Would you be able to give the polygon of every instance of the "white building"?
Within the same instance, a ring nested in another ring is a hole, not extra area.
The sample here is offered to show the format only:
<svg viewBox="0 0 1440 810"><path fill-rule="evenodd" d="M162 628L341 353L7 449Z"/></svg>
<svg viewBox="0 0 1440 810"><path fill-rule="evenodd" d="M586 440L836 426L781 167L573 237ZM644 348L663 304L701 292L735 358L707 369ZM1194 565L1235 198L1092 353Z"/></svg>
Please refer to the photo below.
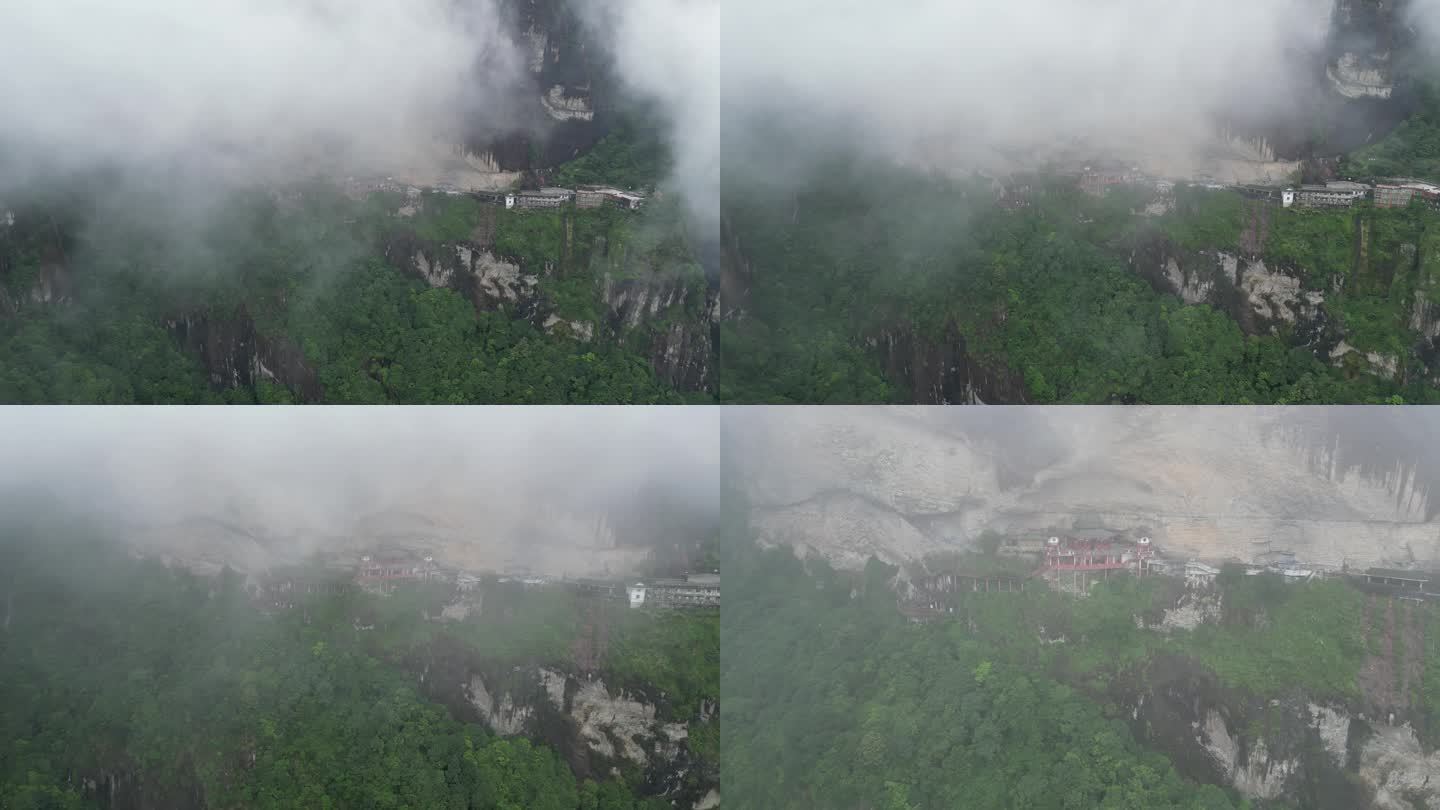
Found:
<svg viewBox="0 0 1440 810"><path fill-rule="evenodd" d="M1289 208L1295 203L1295 193L1294 189L1287 188L1282 191L1282 207Z"/></svg>
<svg viewBox="0 0 1440 810"><path fill-rule="evenodd" d="M630 608L637 608L644 605L646 589L644 583L637 583L628 587L627 590L629 601Z"/></svg>

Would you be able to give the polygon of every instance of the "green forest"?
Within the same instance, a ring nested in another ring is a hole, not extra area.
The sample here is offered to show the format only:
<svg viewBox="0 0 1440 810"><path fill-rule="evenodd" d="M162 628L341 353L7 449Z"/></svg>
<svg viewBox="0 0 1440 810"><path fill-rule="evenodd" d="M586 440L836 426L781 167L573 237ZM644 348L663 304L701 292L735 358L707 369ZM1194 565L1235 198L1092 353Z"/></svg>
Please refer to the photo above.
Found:
<svg viewBox="0 0 1440 810"><path fill-rule="evenodd" d="M579 630L578 605L568 599L499 591L500 617L442 625L422 618L421 608L436 595L417 589L386 598L356 592L312 599L301 608L266 615L254 607L240 576L229 571L211 579L126 554L95 528L67 520L21 521L10 515L0 539L0 704L0 809L61 810L108 806L86 798L86 786L113 782L155 808L471 808L493 810L661 810L669 801L639 796L638 772L599 782L575 779L561 752L523 738L499 738L480 726L463 724L422 695L406 661L448 640L501 672L521 663L555 662ZM632 688L665 695L661 712L690 719L699 700L718 697L718 616L624 617L600 673ZM714 721L695 725L693 778L715 778Z"/></svg>
<svg viewBox="0 0 1440 810"><path fill-rule="evenodd" d="M713 402L712 392L676 390L651 368L652 341L679 321L702 330L706 279L692 249L678 200L657 200L640 213L609 209L520 211L482 204L470 197L426 194L409 218L395 215L407 202L403 194L374 193L359 202L315 182L278 195L238 194L177 218L169 195L135 190L101 204L83 190L56 192L17 213L17 225L0 230L0 401L16 403L602 403L629 404ZM589 324L594 340L536 326L517 302L479 308L457 289L434 287L396 267L421 246L434 257L459 241L485 243L538 278L539 304L559 318ZM601 286L604 274L617 281L642 280L688 289L685 303L619 331L609 330ZM622 133L570 172L580 174L629 142ZM250 380L248 367L253 354L267 367ZM197 335L187 347L179 335L187 328ZM46 304L44 290L67 300Z"/></svg>
<svg viewBox="0 0 1440 810"><path fill-rule="evenodd" d="M804 192L783 198L727 185L726 226L751 272L744 276L743 317L722 323L721 401L763 403L909 402L915 394L883 368L877 340L898 335L920 345L939 345L958 332L972 361L995 376L1013 378L1027 403L1185 403L1252 404L1436 402L1440 393L1419 374L1404 386L1379 378L1354 365L1332 368L1290 334L1247 335L1225 312L1159 293L1127 265L1141 244L1160 236L1187 251L1237 248L1245 207L1235 193L1178 190L1175 212L1149 221L1133 213L1146 198L1122 188L1100 199L1080 193L1060 178L1037 177L1024 205L999 207L983 181L947 180L846 162L828 166ZM1380 212L1368 209L1350 212L1279 212L1262 251L1269 260L1302 266L1312 290L1344 275L1347 285L1326 304L1346 340L1365 351L1391 351L1415 365L1407 308L1415 288L1434 295L1434 214L1423 210ZM1369 263L1355 268L1357 217L1365 218ZM1424 257L1416 273L1399 256L1418 249Z"/></svg>
<svg viewBox="0 0 1440 810"><path fill-rule="evenodd" d="M1345 155L1340 166L1341 171L1351 177L1409 177L1440 182L1440 85L1433 76L1415 81L1415 104L1412 114L1392 132L1377 142Z"/></svg>
<svg viewBox="0 0 1440 810"><path fill-rule="evenodd" d="M837 810L916 810L943 807L1026 808L1176 808L1215 810L1244 806L1220 788L1184 781L1164 756L1140 747L1121 720L1106 716L1097 702L958 623L907 626L896 611L885 568L873 563L860 598L851 599L852 579L824 568L808 570L786 550L742 549L726 569L742 590L726 607L722 630L722 683L727 702L721 749L727 806L744 810L828 807Z"/></svg>
<svg viewBox="0 0 1440 810"><path fill-rule="evenodd" d="M1278 575L1246 576L1240 566L1225 566L1217 581L1220 615L1192 630L1162 632L1140 626L1138 618L1155 624L1185 586L1175 578L1126 576L1096 584L1086 599L1037 586L1023 593L957 594L948 598L953 614L932 623L911 624L899 613L893 579L899 570L872 559L863 574L837 571L815 558L802 563L786 548L759 549L739 518L731 518L726 571L738 592L727 601L722 630L722 687L727 699L722 755L728 807L917 810L942 807L1049 808L1228 808L1251 806L1227 788L1182 779L1168 758L1131 736L1131 705L1160 671L1189 673L1167 687L1195 697L1208 678L1233 707L1245 706L1252 734L1281 739L1287 734L1265 706L1305 702L1364 707L1361 672L1368 656L1403 656L1403 650L1382 649L1379 632L1366 632L1366 596L1344 581L1284 584ZM1412 721L1429 746L1440 723L1440 643L1440 613L1426 607L1423 694ZM1320 765L1297 787L1299 807L1340 808L1364 806L1350 773Z"/></svg>

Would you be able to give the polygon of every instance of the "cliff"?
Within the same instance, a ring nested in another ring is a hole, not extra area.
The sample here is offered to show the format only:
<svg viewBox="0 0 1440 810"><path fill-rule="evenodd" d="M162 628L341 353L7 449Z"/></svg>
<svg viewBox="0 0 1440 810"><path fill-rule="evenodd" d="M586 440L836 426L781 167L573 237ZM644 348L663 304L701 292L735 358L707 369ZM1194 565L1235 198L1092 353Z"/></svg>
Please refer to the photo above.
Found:
<svg viewBox="0 0 1440 810"><path fill-rule="evenodd" d="M1414 603L1372 595L1363 597L1358 640L1366 647L1356 689L1349 697L1316 698L1290 686L1283 696L1267 698L1227 684L1203 664L1181 653L1160 653L1127 670L1095 697L1114 702L1137 738L1167 754L1181 772L1192 779L1231 787L1250 800L1282 800L1318 810L1368 808L1401 810L1440 803L1440 755L1421 731L1429 722L1420 684L1427 632L1434 631L1426 609ZM1188 630L1238 619L1216 586L1191 584L1175 593L1161 620L1137 615L1136 623L1162 634L1171 632L1179 613L1191 612ZM1263 609L1250 621L1267 622ZM1330 642L1345 644L1342 630Z"/></svg>
<svg viewBox="0 0 1440 810"><path fill-rule="evenodd" d="M652 239L651 229L669 227L645 218L597 233L589 224L595 213L569 210L557 214L500 212L484 208L480 222L466 241L426 241L407 229L393 232L380 249L388 262L433 287L451 288L465 296L478 311L502 310L549 333L588 342L626 344L648 359L657 377L681 392L713 392L715 388L714 358L719 314L719 290L696 264L688 262L690 247L676 247L669 236ZM540 230L549 249L508 249L503 233L497 236L496 216L508 217L520 227Z"/></svg>
<svg viewBox="0 0 1440 810"><path fill-rule="evenodd" d="M1435 437L1422 415L1361 418L1334 408L1307 414L1303 409L1131 409L1112 415L1070 409L1056 415L1016 417L1015 427L967 426L965 417L927 417L896 409L830 409L801 418L781 413L726 417L727 455L751 507L751 521L761 542L821 555L840 567L858 568L871 554L891 563L913 562L934 551L972 548L982 530L1028 535L1083 524L1150 535L1169 557L1251 561L1253 539L1267 539L1306 562L1337 567L1431 563L1440 559L1435 517L1440 471L1430 457ZM1057 458L1033 453L1034 463L1008 472L1001 460L1029 442L1062 453Z"/></svg>
<svg viewBox="0 0 1440 810"><path fill-rule="evenodd" d="M525 59L526 76L500 125L482 125L477 122L494 120L493 110L476 114L477 124L467 137L466 148L498 173L550 167L571 159L590 148L612 128L619 99L610 60L602 44L594 40L569 0L508 0L502 6L506 29Z"/></svg>
<svg viewBox="0 0 1440 810"><path fill-rule="evenodd" d="M1440 382L1440 263L1430 215L1360 209L1353 211L1281 211L1247 202L1247 223L1238 245L1223 248L1187 249L1154 232L1137 240L1130 248L1129 267L1158 291L1174 295L1188 304L1205 304L1225 312L1248 335L1277 335L1293 346L1306 348L1322 361L1350 371L1360 371L1404 383L1416 380ZM1281 227L1287 230L1273 243L1266 241L1270 230ZM1302 257L1289 255L1298 241Z"/></svg>
<svg viewBox="0 0 1440 810"><path fill-rule="evenodd" d="M693 714L672 704L663 694L645 694L607 686L602 673L582 673L555 666L496 667L481 654L442 638L403 661L414 671L426 696L446 706L457 720L482 724L501 736L522 736L541 741L559 751L578 779L609 780L628 770L639 772L643 795L664 797L679 809L703 806L707 797L719 793L718 764L700 759L690 747L691 730L718 723L718 704L706 700Z"/></svg>

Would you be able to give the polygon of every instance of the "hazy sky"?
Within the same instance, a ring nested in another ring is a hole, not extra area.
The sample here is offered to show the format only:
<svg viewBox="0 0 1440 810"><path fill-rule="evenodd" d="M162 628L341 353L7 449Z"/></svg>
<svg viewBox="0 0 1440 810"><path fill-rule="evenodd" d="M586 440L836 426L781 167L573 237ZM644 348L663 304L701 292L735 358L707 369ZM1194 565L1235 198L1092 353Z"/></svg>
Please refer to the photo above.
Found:
<svg viewBox="0 0 1440 810"><path fill-rule="evenodd" d="M594 516L645 513L648 498L658 493L695 511L698 521L712 518L718 506L718 412L710 407L495 407L441 408L400 407L252 408L198 407L0 408L0 424L8 437L0 454L0 491L39 484L59 495L70 508L96 511L133 524L167 524L186 519L223 519L265 536L321 537L369 529L367 516L417 515L454 529L452 536L510 544L512 528L560 520L570 532L586 532Z"/></svg>

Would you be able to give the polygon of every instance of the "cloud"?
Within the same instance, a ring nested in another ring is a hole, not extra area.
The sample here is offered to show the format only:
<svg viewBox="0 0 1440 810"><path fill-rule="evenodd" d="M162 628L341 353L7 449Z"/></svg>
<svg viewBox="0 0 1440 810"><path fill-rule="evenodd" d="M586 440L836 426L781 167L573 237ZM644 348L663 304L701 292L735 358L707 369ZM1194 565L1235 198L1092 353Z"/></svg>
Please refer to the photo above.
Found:
<svg viewBox="0 0 1440 810"><path fill-rule="evenodd" d="M589 25L610 48L618 72L630 93L657 104L667 122L675 161L673 184L681 190L696 220L715 230L712 238L718 238L718 211L720 188L720 44L720 4L718 0L600 0L579 6Z"/></svg>
<svg viewBox="0 0 1440 810"><path fill-rule="evenodd" d="M0 154L8 155L10 179L23 169L84 170L98 165L147 166L199 164L237 178L284 177L293 172L344 164L349 168L406 160L459 140L468 115L479 109L503 110L507 91L524 70L513 44L502 33L499 14L490 0L460 4L442 0L151 0L50 0L6 3L0 39L0 95L6 106L0 121Z"/></svg>
<svg viewBox="0 0 1440 810"><path fill-rule="evenodd" d="M1251 114L1292 99L1324 73L1311 57L1323 53L1332 0L965 0L923 0L899 5L849 0L728 1L723 30L723 113L727 170L763 177L782 169L766 158L776 130L800 137L810 150L836 145L947 168L966 168L1008 162L1014 155L1045 152L1083 138L1092 144L1185 157L1211 138L1218 117Z"/></svg>
<svg viewBox="0 0 1440 810"><path fill-rule="evenodd" d="M613 527L645 524L648 515L662 507L689 514L695 525L707 527L718 509L718 412L712 407L494 407L478 408L332 407L320 408L0 408L0 428L8 438L0 455L0 493L49 492L74 513L97 516L130 539L161 537L170 548L232 545L229 561L254 566L249 538L255 538L265 555L293 556L314 549L349 550L364 537L401 536L493 562L500 554L525 554L542 539L561 549L585 546L602 518ZM630 545L675 541L668 536L619 538Z"/></svg>

